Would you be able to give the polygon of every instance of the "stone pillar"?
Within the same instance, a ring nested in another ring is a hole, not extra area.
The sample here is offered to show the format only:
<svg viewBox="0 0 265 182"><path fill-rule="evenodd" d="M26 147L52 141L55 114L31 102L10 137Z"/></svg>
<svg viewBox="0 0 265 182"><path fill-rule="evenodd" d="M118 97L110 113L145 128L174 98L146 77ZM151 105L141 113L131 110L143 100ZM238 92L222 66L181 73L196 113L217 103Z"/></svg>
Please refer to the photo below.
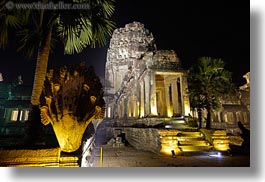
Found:
<svg viewBox="0 0 265 182"><path fill-rule="evenodd" d="M149 77L145 77L144 81L145 81L144 87L145 89L145 93L144 91L145 97L145 116L150 115L150 79Z"/></svg>
<svg viewBox="0 0 265 182"><path fill-rule="evenodd" d="M152 116L156 116L158 115L157 112L156 94L156 86L155 73L153 72L151 72L150 79L151 86L150 93L150 104L151 114Z"/></svg>
<svg viewBox="0 0 265 182"><path fill-rule="evenodd" d="M121 114L121 104L120 100L117 100L117 118L120 118Z"/></svg>
<svg viewBox="0 0 265 182"><path fill-rule="evenodd" d="M121 98L121 104L120 105L121 109L120 118L124 118L124 98Z"/></svg>
<svg viewBox="0 0 265 182"><path fill-rule="evenodd" d="M173 79L171 83L172 93L172 97L173 111L173 115L175 115L179 113L178 106L178 93L177 84L177 80L175 79Z"/></svg>
<svg viewBox="0 0 265 182"><path fill-rule="evenodd" d="M128 113L128 118L131 118L132 116L132 101L131 94L128 98L128 111L127 115Z"/></svg>
<svg viewBox="0 0 265 182"><path fill-rule="evenodd" d="M137 113L138 107L137 102L137 98L134 94L133 97L131 98L133 98L132 102L133 106L133 108L132 112L133 110L132 115L133 117L137 117L137 115L138 111Z"/></svg>
<svg viewBox="0 0 265 182"><path fill-rule="evenodd" d="M145 100L144 96L145 92L144 94L144 81L141 81L140 84L140 117L144 117L145 115L145 111L144 113L145 107L145 102L144 98Z"/></svg>
<svg viewBox="0 0 265 182"><path fill-rule="evenodd" d="M136 95L135 100L135 117L138 118L139 118L139 110L140 104L139 99Z"/></svg>
<svg viewBox="0 0 265 182"><path fill-rule="evenodd" d="M125 97L124 100L124 118L128 118L128 97Z"/></svg>
<svg viewBox="0 0 265 182"><path fill-rule="evenodd" d="M182 85L182 81L181 76L179 77L177 77L176 82L178 95L176 96L178 96L178 100L176 101L178 101L177 112L179 114L183 114L181 115L185 114L183 112L183 96L182 87L183 89Z"/></svg>
<svg viewBox="0 0 265 182"><path fill-rule="evenodd" d="M186 116L188 116L190 112L190 104L188 92L188 86L186 73L185 75L184 73L181 80L182 87L181 91L182 90L183 106L183 114Z"/></svg>
<svg viewBox="0 0 265 182"><path fill-rule="evenodd" d="M170 84L169 85L166 81L165 84L165 99L166 103L167 115L168 117L172 117L173 115L173 110L170 100L169 90Z"/></svg>

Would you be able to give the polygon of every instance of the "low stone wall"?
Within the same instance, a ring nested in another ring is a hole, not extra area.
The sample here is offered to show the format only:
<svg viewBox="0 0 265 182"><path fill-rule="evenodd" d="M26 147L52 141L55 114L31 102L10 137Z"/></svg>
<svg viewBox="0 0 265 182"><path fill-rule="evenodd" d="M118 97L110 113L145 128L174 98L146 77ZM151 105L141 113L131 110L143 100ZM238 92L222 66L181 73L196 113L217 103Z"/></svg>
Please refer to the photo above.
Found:
<svg viewBox="0 0 265 182"><path fill-rule="evenodd" d="M0 150L0 167L59 167L60 159L60 155L61 151L60 148L53 148L51 149L4 149Z"/></svg>
<svg viewBox="0 0 265 182"><path fill-rule="evenodd" d="M137 125L140 126L140 125L145 126L153 126L158 125L164 123L169 119L165 118L141 118L139 119L119 119L118 121L112 120L108 120L109 123L113 125L111 126L118 127L128 127Z"/></svg>
<svg viewBox="0 0 265 182"><path fill-rule="evenodd" d="M160 137L157 129L151 128L137 128L128 127L124 128L125 137L129 144L136 148L138 150L150 151L156 153L160 153L161 148Z"/></svg>

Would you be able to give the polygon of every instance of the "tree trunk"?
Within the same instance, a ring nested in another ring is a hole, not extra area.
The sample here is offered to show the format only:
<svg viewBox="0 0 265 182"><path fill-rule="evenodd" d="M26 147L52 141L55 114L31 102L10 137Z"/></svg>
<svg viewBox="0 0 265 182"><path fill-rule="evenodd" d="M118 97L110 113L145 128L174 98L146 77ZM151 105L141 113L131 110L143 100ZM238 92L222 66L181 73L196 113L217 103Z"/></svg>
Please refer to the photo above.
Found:
<svg viewBox="0 0 265 182"><path fill-rule="evenodd" d="M198 114L199 128L202 128L202 109L200 108L197 109Z"/></svg>
<svg viewBox="0 0 265 182"><path fill-rule="evenodd" d="M35 72L33 89L32 91L31 104L35 106L40 104L38 103L40 103L39 99L43 88L43 84L46 76L48 62L49 52L50 54L51 36L52 32L50 31L46 36L44 40L44 44L41 47L38 54L36 67Z"/></svg>
<svg viewBox="0 0 265 182"><path fill-rule="evenodd" d="M40 100L39 102L40 97L43 87L44 81L46 76L48 61L51 45L51 39L52 31L50 30L45 36L41 45L38 52L37 61L35 71L34 81L31 99L31 108L30 115L28 123L27 133L26 140L26 144L31 145L33 145L39 143L43 143L43 126L40 119L40 112L39 108Z"/></svg>
<svg viewBox="0 0 265 182"><path fill-rule="evenodd" d="M211 119L212 121L211 116L211 107L209 107L211 106L207 107L207 117L206 124L206 128L209 129L211 128Z"/></svg>

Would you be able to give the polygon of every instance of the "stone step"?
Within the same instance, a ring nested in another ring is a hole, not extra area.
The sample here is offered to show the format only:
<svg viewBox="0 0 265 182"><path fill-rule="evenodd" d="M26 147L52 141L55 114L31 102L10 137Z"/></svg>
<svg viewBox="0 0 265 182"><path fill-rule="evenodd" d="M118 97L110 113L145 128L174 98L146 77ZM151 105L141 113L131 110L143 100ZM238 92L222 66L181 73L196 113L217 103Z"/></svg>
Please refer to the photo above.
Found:
<svg viewBox="0 0 265 182"><path fill-rule="evenodd" d="M207 141L203 140L200 140L196 141L179 141L178 144L180 146L210 146L210 143Z"/></svg>
<svg viewBox="0 0 265 182"><path fill-rule="evenodd" d="M183 120L172 119L164 122L167 124L185 124L185 121Z"/></svg>
<svg viewBox="0 0 265 182"><path fill-rule="evenodd" d="M212 136L212 139L215 140L230 140L229 137L230 136Z"/></svg>
<svg viewBox="0 0 265 182"><path fill-rule="evenodd" d="M199 141L204 139L204 137L200 136L202 137L194 136L181 136L183 137L178 137L177 140L180 141Z"/></svg>
<svg viewBox="0 0 265 182"><path fill-rule="evenodd" d="M204 135L200 132L196 131L183 131L177 134L179 135L176 136L196 136L200 137Z"/></svg>
<svg viewBox="0 0 265 182"><path fill-rule="evenodd" d="M212 146L179 146L179 149L183 152L188 152L203 151L208 151L212 149Z"/></svg>

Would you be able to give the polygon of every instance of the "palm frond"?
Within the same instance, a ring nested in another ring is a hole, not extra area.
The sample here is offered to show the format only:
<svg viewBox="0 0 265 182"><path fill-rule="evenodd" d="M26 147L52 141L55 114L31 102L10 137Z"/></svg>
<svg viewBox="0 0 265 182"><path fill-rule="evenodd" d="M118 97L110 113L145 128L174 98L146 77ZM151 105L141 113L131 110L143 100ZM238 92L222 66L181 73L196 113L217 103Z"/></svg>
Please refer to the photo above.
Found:
<svg viewBox="0 0 265 182"><path fill-rule="evenodd" d="M57 34L63 42L65 46L65 54L70 54L79 53L85 48L90 45L90 46L94 47L97 45L101 46L106 45L107 39L111 34L115 26L113 22L110 19L110 17L114 11L113 0L80 0L76 0L75 3L87 3L91 6L89 10L82 10L74 11L76 10L68 11L61 11L58 19Z"/></svg>
<svg viewBox="0 0 265 182"><path fill-rule="evenodd" d="M15 30L21 27L21 24L20 17L16 15L13 11L9 11L3 6L6 4L2 3L0 5L0 48L6 48L9 42L9 38L15 33L14 29Z"/></svg>
<svg viewBox="0 0 265 182"><path fill-rule="evenodd" d="M188 84L190 100L192 107L197 107L204 108L208 106L206 105L210 105L214 109L220 107L220 99L223 95L227 95L235 90L232 81L230 72L224 68L225 64L222 59L214 59L210 57L203 57L198 59L198 64L194 64L188 71Z"/></svg>
<svg viewBox="0 0 265 182"><path fill-rule="evenodd" d="M17 52L18 52L25 56L29 58L31 58L35 55L37 54L38 49L40 45L41 37L41 33L30 29L24 29L18 32L18 36L20 37L19 43L19 47L17 48Z"/></svg>

